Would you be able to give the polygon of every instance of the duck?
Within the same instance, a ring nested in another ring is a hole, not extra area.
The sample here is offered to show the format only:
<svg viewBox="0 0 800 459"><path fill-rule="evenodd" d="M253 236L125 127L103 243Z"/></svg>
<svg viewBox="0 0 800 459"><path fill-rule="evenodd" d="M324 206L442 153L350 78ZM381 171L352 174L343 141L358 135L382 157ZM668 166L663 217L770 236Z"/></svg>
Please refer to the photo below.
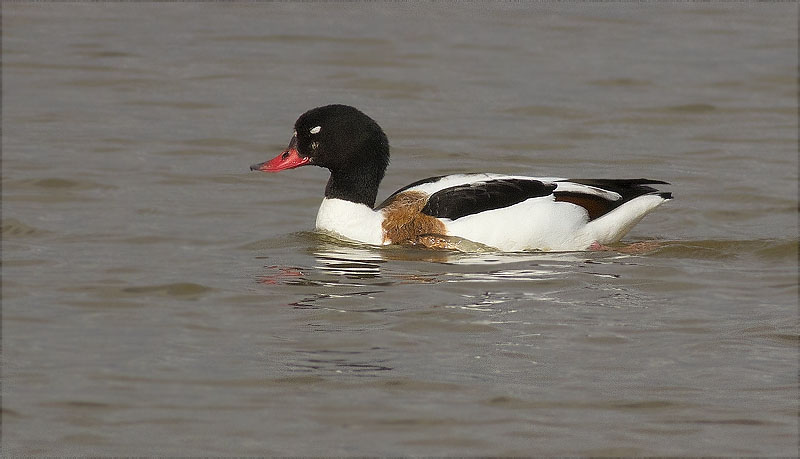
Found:
<svg viewBox="0 0 800 459"><path fill-rule="evenodd" d="M294 124L294 132L286 149L270 160L249 166L252 171L275 172L311 165L328 169L330 174L316 218L316 230L346 241L378 246L393 244L418 244L431 248L450 248L453 240L465 240L503 252L534 251L581 251L604 248L617 242L648 214L672 198L672 193L658 190L652 185L670 185L665 181L646 179L575 179L489 173L460 173L430 177L416 181L392 193L379 205L375 205L379 187L389 164L390 158L388 136L374 119L351 105L334 104L314 108L302 114Z"/></svg>

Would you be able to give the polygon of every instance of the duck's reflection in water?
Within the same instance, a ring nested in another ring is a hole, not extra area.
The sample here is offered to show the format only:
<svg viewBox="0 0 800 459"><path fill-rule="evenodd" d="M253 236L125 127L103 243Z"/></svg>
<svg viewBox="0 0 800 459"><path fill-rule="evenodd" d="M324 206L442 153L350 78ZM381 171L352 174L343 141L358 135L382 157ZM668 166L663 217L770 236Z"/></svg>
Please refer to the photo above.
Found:
<svg viewBox="0 0 800 459"><path fill-rule="evenodd" d="M316 263L314 269L322 273L343 276L349 279L371 279L381 277L381 264L386 262L378 250L351 245L337 245L324 242L314 249L314 256Z"/></svg>
<svg viewBox="0 0 800 459"><path fill-rule="evenodd" d="M503 282L518 280L539 280L556 278L578 269L587 274L594 274L588 265L619 263L621 259L631 259L631 255L617 250L582 252L500 252L464 239L448 238L449 249L432 249L415 244L407 245L372 246L342 241L323 234L312 234L306 251L314 260L308 267L286 266L266 266L266 273L259 277L259 282L267 284L334 286L376 286L384 284L488 281Z"/></svg>

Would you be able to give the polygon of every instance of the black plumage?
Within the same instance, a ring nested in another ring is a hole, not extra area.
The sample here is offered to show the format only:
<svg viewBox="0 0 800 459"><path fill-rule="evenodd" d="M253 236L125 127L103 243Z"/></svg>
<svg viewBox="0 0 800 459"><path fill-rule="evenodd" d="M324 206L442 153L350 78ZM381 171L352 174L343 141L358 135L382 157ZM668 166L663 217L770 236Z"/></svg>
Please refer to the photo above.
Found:
<svg viewBox="0 0 800 459"><path fill-rule="evenodd" d="M432 194L421 212L434 217L454 220L469 215L510 206L532 198L550 195L557 186L551 183L546 184L538 180L518 179L508 178L474 183L456 186L444 189Z"/></svg>

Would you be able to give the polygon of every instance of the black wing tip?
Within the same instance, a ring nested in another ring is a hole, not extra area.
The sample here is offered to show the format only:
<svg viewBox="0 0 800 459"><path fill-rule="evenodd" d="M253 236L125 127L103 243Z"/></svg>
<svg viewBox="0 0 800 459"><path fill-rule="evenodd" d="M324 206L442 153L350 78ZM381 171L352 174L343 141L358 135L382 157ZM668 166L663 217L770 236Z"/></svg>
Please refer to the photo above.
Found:
<svg viewBox="0 0 800 459"><path fill-rule="evenodd" d="M671 183L669 182L658 180L646 179L642 178L637 180L638 184L656 184L667 185L671 185Z"/></svg>
<svg viewBox="0 0 800 459"><path fill-rule="evenodd" d="M564 180L580 184L594 187L618 193L622 196L625 201L647 194L656 194L661 196L665 199L672 199L671 193L667 192L662 193L659 189L655 188L649 185L671 185L669 182L651 179L640 178L638 179L580 179Z"/></svg>
<svg viewBox="0 0 800 459"><path fill-rule="evenodd" d="M557 182L573 182L588 185L599 184L628 185L645 185L652 184L671 185L671 183L665 181L642 178L637 179L563 179L555 181Z"/></svg>

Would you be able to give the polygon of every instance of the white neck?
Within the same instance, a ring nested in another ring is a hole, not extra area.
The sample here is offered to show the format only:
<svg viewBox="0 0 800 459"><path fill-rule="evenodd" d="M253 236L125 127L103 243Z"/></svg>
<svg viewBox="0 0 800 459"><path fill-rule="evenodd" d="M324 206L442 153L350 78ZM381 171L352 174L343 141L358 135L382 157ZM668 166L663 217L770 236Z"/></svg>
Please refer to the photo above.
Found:
<svg viewBox="0 0 800 459"><path fill-rule="evenodd" d="M330 232L353 241L376 245L384 245L382 225L383 216L380 211L375 211L366 205L335 198L324 198L318 212L315 229Z"/></svg>

